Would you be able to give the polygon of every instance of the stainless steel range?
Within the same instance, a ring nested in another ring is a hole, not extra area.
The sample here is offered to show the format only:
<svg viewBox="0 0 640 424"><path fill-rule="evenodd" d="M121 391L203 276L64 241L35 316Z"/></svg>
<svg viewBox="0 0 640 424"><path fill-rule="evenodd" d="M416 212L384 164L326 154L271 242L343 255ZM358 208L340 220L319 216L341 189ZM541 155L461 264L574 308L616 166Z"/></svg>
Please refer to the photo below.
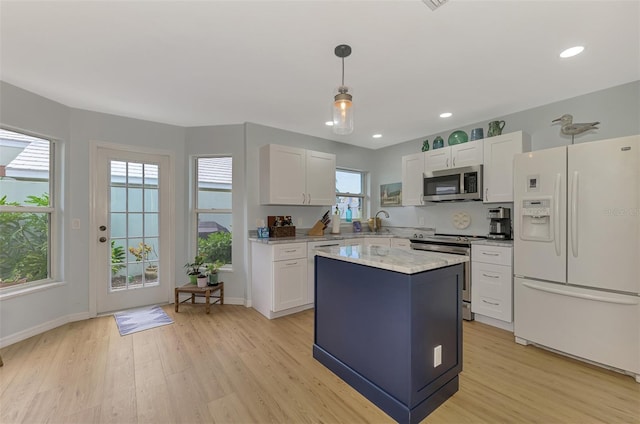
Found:
<svg viewBox="0 0 640 424"><path fill-rule="evenodd" d="M430 232L416 232L410 240L412 249L453 254L465 255L470 257L471 253L471 241L486 239L486 237L478 236L455 235L447 234L434 234ZM471 273L470 271L471 261L464 263L463 292L463 319L473 321L474 317L471 311Z"/></svg>

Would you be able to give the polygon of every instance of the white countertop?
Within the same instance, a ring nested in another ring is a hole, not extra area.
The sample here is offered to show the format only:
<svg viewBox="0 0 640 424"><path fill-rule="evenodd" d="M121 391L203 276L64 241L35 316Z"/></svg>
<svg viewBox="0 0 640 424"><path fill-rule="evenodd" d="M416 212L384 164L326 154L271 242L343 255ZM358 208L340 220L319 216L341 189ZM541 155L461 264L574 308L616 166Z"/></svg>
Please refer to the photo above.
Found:
<svg viewBox="0 0 640 424"><path fill-rule="evenodd" d="M372 267L408 274L413 274L470 261L468 256L442 253L373 246L354 245L356 246L330 247L316 249L316 255Z"/></svg>

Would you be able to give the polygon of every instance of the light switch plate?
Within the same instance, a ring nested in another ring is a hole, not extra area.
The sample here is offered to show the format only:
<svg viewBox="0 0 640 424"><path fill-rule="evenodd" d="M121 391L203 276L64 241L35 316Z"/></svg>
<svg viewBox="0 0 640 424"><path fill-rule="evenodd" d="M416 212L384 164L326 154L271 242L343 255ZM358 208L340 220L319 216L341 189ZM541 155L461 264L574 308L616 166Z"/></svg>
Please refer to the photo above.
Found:
<svg viewBox="0 0 640 424"><path fill-rule="evenodd" d="M79 218L73 218L71 222L71 228L74 229L80 229L81 225L81 222Z"/></svg>

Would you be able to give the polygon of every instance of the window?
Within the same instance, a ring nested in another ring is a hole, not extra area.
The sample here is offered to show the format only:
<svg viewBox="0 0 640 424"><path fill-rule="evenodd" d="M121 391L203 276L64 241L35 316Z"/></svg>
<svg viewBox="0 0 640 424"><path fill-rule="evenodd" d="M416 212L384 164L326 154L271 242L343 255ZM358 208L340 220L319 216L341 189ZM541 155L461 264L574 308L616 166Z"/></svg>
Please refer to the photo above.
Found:
<svg viewBox="0 0 640 424"><path fill-rule="evenodd" d="M211 263L220 262L224 264L232 264L232 258L232 157L197 157L195 165L196 187L194 199L195 222L197 223L197 254L203 256L205 263Z"/></svg>
<svg viewBox="0 0 640 424"><path fill-rule="evenodd" d="M361 220L365 213L365 200L366 196L365 191L365 175L363 172L341 169L336 169L336 203L340 211L341 220L345 220L349 209L351 210L352 220L356 219Z"/></svg>
<svg viewBox="0 0 640 424"><path fill-rule="evenodd" d="M26 135L17 132L0 129L0 289L36 281L46 280L52 278L52 224L55 220L54 202L52 198L54 143L49 140Z"/></svg>

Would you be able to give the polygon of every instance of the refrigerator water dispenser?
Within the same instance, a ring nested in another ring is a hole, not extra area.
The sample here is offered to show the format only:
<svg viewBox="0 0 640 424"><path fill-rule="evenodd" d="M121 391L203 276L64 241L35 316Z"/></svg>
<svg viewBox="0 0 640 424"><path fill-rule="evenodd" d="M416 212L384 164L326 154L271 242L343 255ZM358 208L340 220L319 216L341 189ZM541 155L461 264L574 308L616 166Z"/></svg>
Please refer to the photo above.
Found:
<svg viewBox="0 0 640 424"><path fill-rule="evenodd" d="M541 241L553 241L553 234L551 221L552 197L544 197L546 198L523 199L521 213L522 214L521 225L520 238L524 240Z"/></svg>

